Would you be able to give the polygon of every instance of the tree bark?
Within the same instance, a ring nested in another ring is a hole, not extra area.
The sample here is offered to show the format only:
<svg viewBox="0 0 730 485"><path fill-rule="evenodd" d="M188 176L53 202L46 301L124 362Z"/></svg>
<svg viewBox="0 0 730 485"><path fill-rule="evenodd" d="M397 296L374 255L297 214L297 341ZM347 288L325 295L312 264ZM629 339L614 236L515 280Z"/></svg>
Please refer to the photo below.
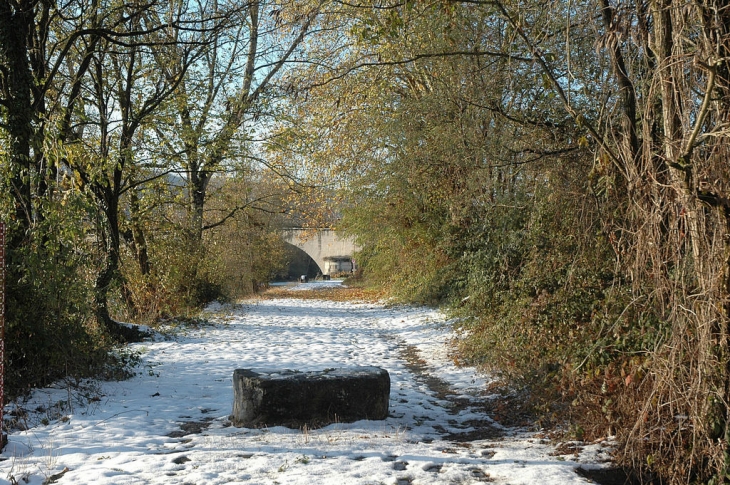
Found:
<svg viewBox="0 0 730 485"><path fill-rule="evenodd" d="M635 167L639 150L639 143L636 126L636 94L634 86L628 74L627 68L614 25L614 9L609 5L608 0L601 0L601 6L603 23L613 66L612 67L620 90L622 101L621 105L623 117L622 123L623 133L627 140L628 148L628 158Z"/></svg>
<svg viewBox="0 0 730 485"><path fill-rule="evenodd" d="M6 127L9 137L10 166L12 171L11 184L12 195L15 200L15 216L22 229L15 234L23 234L30 227L33 217L31 180L33 175L31 171L31 150L34 133L34 109L31 89L35 83L28 56L30 48L29 39L34 24L35 10L33 2L25 0L16 5L6 0L1 0L0 6L0 57L5 59L3 70L5 81L4 101L7 112L7 120ZM17 238L10 238L9 247L18 246Z"/></svg>

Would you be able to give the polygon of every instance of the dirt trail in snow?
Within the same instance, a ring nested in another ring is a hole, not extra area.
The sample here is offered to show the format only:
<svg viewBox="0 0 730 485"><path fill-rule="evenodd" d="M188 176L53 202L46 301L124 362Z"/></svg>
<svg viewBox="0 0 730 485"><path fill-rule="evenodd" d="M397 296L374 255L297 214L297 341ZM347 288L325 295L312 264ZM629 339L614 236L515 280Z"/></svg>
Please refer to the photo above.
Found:
<svg viewBox="0 0 730 485"><path fill-rule="evenodd" d="M549 441L527 431L502 428L485 413L483 391L489 379L470 368L457 368L449 357L447 341L454 335L441 313L427 309L288 298L250 301L239 305L210 307L206 315L210 324L179 327L164 337L132 347L142 354L140 372L128 382L89 383L73 390L63 385L38 391L27 401L9 407L8 412L23 413L27 429L12 432L0 466L0 483L117 484L190 484L205 485L231 483L262 484L464 484L468 483L551 484L587 483L575 470L578 466L597 467L609 456L603 444L575 444L562 454ZM313 370L354 365L374 365L387 369L391 377L390 413L387 420L335 424L315 430L282 428L249 429L232 427L228 419L232 400L231 375L235 368L267 368Z"/></svg>

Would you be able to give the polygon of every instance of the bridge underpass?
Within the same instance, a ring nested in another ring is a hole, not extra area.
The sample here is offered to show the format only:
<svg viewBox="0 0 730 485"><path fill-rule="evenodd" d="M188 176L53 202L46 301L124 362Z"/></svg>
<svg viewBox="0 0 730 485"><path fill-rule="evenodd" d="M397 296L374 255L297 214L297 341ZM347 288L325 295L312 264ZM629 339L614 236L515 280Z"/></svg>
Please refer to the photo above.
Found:
<svg viewBox="0 0 730 485"><path fill-rule="evenodd" d="M318 266L321 275L331 275L343 272L349 272L355 269L352 258L356 248L353 238L349 237L344 238L338 235L334 230L326 229L288 228L283 231L283 238L285 242L297 247L307 253Z"/></svg>

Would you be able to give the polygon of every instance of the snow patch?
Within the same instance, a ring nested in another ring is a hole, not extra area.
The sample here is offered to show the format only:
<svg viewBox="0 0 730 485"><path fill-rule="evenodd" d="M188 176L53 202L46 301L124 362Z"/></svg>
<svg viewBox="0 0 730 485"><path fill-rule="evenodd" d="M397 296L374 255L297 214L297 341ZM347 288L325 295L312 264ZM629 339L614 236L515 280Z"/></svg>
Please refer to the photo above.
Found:
<svg viewBox="0 0 730 485"><path fill-rule="evenodd" d="M555 446L523 430L507 430L502 437L460 442L449 441L446 436L473 431L491 420L476 408L453 409L409 369L401 354L402 344L416 348L429 374L441 379L458 393L471 399L491 378L467 367L456 367L448 352L447 342L455 336L449 323L440 312L428 309L297 299L258 300L235 306L207 306L211 325L189 326L169 339L131 345L143 355L136 377L122 382L90 383L81 389L63 385L35 391L30 398L6 408L6 419L13 410L15 422L0 464L0 485L16 482L39 485L62 472L58 484L169 484L202 483L209 485L232 483L312 485L420 483L425 484L497 482L515 484L585 484L585 479L573 472L577 466L596 467L609 456L604 444L581 445L579 453L554 456ZM243 429L230 426L228 418L232 408L232 373L236 368L318 370L371 365L387 369L391 377L390 415L387 420L338 423L316 430L275 427L268 429ZM339 281L299 284L296 291L339 285Z"/></svg>

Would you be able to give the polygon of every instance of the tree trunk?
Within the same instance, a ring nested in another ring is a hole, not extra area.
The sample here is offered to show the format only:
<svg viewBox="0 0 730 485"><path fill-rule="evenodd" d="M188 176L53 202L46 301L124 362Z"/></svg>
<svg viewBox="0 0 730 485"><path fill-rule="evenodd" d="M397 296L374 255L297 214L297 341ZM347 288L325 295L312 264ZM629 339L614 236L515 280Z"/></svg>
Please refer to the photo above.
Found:
<svg viewBox="0 0 730 485"><path fill-rule="evenodd" d="M106 221L106 230L102 232L100 243L102 251L105 255L106 259L104 266L96 278L94 290L95 294L95 312L98 323L104 327L114 339L120 342L132 342L141 340L143 336L137 329L126 326L114 320L110 315L108 303L109 293L112 283L120 278L119 270L120 256L120 232L118 215L119 203L119 194L118 185L121 181L121 167L114 170L114 185L110 187L96 187L98 200L103 203L103 211Z"/></svg>
<svg viewBox="0 0 730 485"><path fill-rule="evenodd" d="M28 61L29 41L29 32L34 21L35 10L32 3L25 1L14 7L6 0L1 0L0 5L0 57L5 59L7 73L5 90L7 117L7 129L9 137L10 165L12 171L11 184L12 195L15 200L15 215L18 223L25 229L30 227L33 217L31 190L31 150L34 133L34 111L31 90L34 84L31 67ZM18 242L11 239L8 244L12 247ZM21 229L20 234L26 232Z"/></svg>
<svg viewBox="0 0 730 485"><path fill-rule="evenodd" d="M151 269L148 252L146 238L141 218L139 202L139 197L136 190L132 189L130 193L130 209L132 237L136 258L140 273L144 277L150 274Z"/></svg>
<svg viewBox="0 0 730 485"><path fill-rule="evenodd" d="M609 5L608 0L601 0L602 18L606 36L608 37L609 49L612 61L612 68L621 93L622 128L623 134L628 143L628 153L625 160L636 166L636 159L639 152L639 143L636 126L636 94L634 86L628 75L627 69L614 24L614 9Z"/></svg>
<svg viewBox="0 0 730 485"><path fill-rule="evenodd" d="M204 222L204 210L207 188L210 176L207 172L198 170L196 171L191 171L189 187L191 207L190 208L190 235L191 241L195 249L201 246L202 242L202 237Z"/></svg>

